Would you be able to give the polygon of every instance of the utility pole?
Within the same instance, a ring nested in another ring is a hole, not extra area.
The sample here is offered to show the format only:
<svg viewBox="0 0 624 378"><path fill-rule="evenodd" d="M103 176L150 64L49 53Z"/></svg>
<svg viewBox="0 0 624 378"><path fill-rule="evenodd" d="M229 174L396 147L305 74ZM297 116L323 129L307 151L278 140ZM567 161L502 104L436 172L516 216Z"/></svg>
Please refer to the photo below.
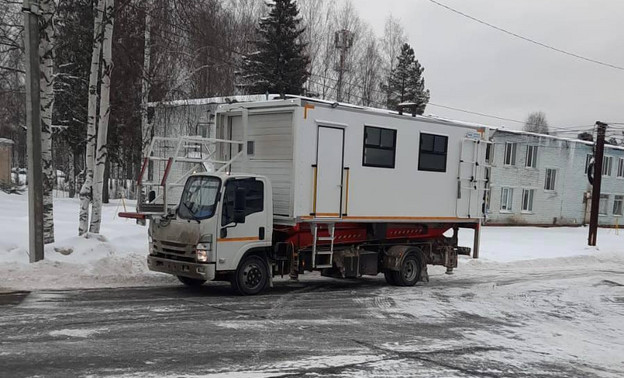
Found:
<svg viewBox="0 0 624 378"><path fill-rule="evenodd" d="M344 29L335 33L335 47L340 50L340 61L339 65L336 70L338 71L337 96L337 101L342 103L343 99L343 86L344 74L346 70L346 57L348 50L352 47L353 41L353 36L349 30Z"/></svg>
<svg viewBox="0 0 624 378"><path fill-rule="evenodd" d="M591 210L588 245L591 246L596 246L597 242L598 221L599 215L599 209L601 193L601 186L603 167L604 148L606 129L608 125L598 121L596 123L598 130L597 129L596 151L594 161L594 167Z"/></svg>
<svg viewBox="0 0 624 378"><path fill-rule="evenodd" d="M31 264L44 259L43 227L43 185L41 133L40 94L39 36L39 5L38 0L24 0L23 5L25 35L26 69L26 99L27 127L28 191L29 213L29 255Z"/></svg>

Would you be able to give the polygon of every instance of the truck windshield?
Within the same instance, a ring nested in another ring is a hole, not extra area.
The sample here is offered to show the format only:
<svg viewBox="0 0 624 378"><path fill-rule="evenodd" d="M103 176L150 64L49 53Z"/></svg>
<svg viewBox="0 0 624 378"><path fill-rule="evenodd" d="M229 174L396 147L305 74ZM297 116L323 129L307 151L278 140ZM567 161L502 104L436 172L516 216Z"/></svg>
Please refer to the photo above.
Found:
<svg viewBox="0 0 624 378"><path fill-rule="evenodd" d="M215 212L216 206L221 180L215 177L203 177L192 177L188 179L183 193L181 199L180 205L178 209L178 214L180 218L198 220L211 218Z"/></svg>

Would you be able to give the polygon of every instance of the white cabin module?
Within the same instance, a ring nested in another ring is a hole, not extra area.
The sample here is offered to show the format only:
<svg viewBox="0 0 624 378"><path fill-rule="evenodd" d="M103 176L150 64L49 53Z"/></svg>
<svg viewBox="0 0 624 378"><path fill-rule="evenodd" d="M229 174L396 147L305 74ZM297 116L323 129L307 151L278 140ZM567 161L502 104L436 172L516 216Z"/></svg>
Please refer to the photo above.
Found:
<svg viewBox="0 0 624 378"><path fill-rule="evenodd" d="M220 106L217 113L217 138L243 141L244 157L232 165L232 172L267 176L272 183L274 196L274 213L277 223L295 223L320 219L350 222L474 222L483 217L484 202L487 192L486 169L486 150L488 145L489 129L475 125L429 117L402 115L386 110L378 110L297 97L281 100L224 105ZM220 160L226 160L240 151L220 150Z"/></svg>

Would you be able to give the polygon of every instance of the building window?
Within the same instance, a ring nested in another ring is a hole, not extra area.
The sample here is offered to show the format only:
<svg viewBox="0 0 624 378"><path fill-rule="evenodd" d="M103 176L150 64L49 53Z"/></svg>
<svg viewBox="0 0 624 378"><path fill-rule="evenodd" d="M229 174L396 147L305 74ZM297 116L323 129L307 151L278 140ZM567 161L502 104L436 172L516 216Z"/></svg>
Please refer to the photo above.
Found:
<svg viewBox="0 0 624 378"><path fill-rule="evenodd" d="M617 175L617 177L624 178L624 158L620 158L619 161Z"/></svg>
<svg viewBox="0 0 624 378"><path fill-rule="evenodd" d="M505 145L504 165L513 166L516 164L516 159L517 143L506 142Z"/></svg>
<svg viewBox="0 0 624 378"><path fill-rule="evenodd" d="M624 195L616 195L615 198L614 202L613 215L617 216L621 216L624 215Z"/></svg>
<svg viewBox="0 0 624 378"><path fill-rule="evenodd" d="M556 187L556 182L557 170L555 169L546 169L545 184L544 189L548 191L554 191Z"/></svg>
<svg viewBox="0 0 624 378"><path fill-rule="evenodd" d="M613 157L607 157L605 156L603 160L603 176L611 176L612 172L612 165Z"/></svg>
<svg viewBox="0 0 624 378"><path fill-rule="evenodd" d="M599 214L602 215L608 215L608 207L609 195L604 195L604 194L600 196L599 209Z"/></svg>
<svg viewBox="0 0 624 378"><path fill-rule="evenodd" d="M493 160L494 150L494 145L492 144L488 144L486 147L486 162L490 164L491 164Z"/></svg>
<svg viewBox="0 0 624 378"><path fill-rule="evenodd" d="M363 166L382 168L395 168L396 144L396 138L397 132L396 130L365 126L364 137Z"/></svg>
<svg viewBox="0 0 624 378"><path fill-rule="evenodd" d="M501 208L500 208L502 212L511 212L513 208L513 188L502 188L501 195Z"/></svg>
<svg viewBox="0 0 624 378"><path fill-rule="evenodd" d="M535 168L536 168L537 164L537 155L538 147L536 146L527 146L526 161L526 167Z"/></svg>
<svg viewBox="0 0 624 378"><path fill-rule="evenodd" d="M442 172L446 172L447 155L448 145L448 137L444 136L421 133L420 138L419 169L421 171Z"/></svg>
<svg viewBox="0 0 624 378"><path fill-rule="evenodd" d="M587 174L589 169L589 165L590 165L592 158L593 160L593 155L591 154L587 154L586 157L585 170L585 174Z"/></svg>
<svg viewBox="0 0 624 378"><path fill-rule="evenodd" d="M533 210L533 206L534 196L535 190L531 189L524 189L522 195L522 211L525 212L532 212Z"/></svg>

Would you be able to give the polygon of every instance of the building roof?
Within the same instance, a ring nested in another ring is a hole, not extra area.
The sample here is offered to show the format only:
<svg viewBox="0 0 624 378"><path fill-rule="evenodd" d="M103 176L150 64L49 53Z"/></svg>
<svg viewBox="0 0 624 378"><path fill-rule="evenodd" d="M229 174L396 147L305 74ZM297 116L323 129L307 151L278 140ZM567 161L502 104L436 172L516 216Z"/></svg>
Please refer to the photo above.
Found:
<svg viewBox="0 0 624 378"><path fill-rule="evenodd" d="M542 134L531 132L524 131L498 128L494 128L494 132L503 132L518 135L524 135L532 137L552 139L555 140L564 141L572 143L584 144L585 145L592 146L596 143L589 141L582 140L575 138L568 138L550 135ZM624 146L617 146L605 144L605 148L616 150L624 150Z"/></svg>
<svg viewBox="0 0 624 378"><path fill-rule="evenodd" d="M15 143L12 140L4 138L0 138L0 145L11 145Z"/></svg>

